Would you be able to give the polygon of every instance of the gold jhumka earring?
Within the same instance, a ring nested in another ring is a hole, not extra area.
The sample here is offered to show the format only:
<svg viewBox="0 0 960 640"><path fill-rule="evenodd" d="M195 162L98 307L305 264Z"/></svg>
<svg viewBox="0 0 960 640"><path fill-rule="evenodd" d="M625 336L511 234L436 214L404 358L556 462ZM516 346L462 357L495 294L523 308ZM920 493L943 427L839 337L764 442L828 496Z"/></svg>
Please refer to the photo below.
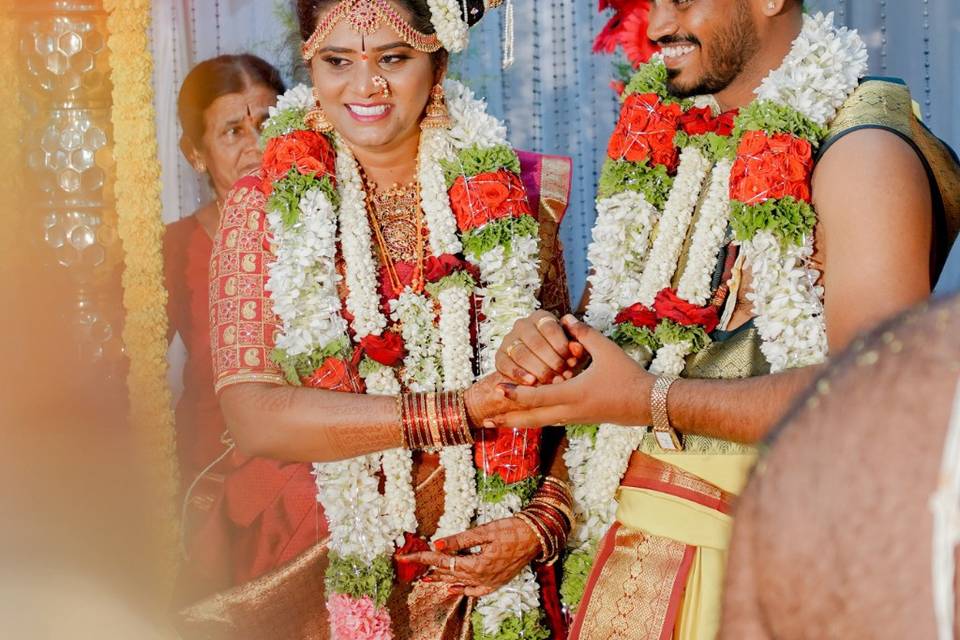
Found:
<svg viewBox="0 0 960 640"><path fill-rule="evenodd" d="M315 87L313 91L315 102L315 106L305 115L305 124L317 133L323 134L331 132L334 128L332 123L328 119L325 112L319 103L318 93Z"/></svg>
<svg viewBox="0 0 960 640"><path fill-rule="evenodd" d="M426 116L422 121L420 126L422 130L435 129L448 129L452 127L453 123L445 102L445 93L441 83L437 83L431 91L431 101L426 110Z"/></svg>

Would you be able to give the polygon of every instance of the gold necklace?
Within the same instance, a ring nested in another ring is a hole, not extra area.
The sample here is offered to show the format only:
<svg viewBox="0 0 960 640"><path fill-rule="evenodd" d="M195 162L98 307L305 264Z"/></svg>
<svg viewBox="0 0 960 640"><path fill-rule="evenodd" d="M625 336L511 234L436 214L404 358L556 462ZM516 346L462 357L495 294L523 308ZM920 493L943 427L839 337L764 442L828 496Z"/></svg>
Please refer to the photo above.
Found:
<svg viewBox="0 0 960 640"><path fill-rule="evenodd" d="M382 261L395 291L401 291L404 286L396 270L396 262L412 262L415 266L414 278L411 284L412 289L418 293L422 292L424 285L424 261L425 247L422 208L420 202L420 189L418 183L412 182L405 186L395 184L389 189L380 192L372 182L367 181L366 198L368 216L373 230Z"/></svg>

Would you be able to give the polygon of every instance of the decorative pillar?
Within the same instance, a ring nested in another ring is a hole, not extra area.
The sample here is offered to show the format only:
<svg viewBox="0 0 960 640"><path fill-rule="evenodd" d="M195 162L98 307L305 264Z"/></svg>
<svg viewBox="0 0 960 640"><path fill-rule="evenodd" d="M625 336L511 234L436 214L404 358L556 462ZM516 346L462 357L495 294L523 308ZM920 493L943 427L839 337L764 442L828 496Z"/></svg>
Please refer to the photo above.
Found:
<svg viewBox="0 0 960 640"><path fill-rule="evenodd" d="M117 238L113 188L113 166L110 119L111 99L110 68L105 44L107 15L100 1L82 0L64 1L38 0L12 3L19 48L18 81L25 120L21 143L25 166L21 229L27 233L30 242L42 242L47 267L67 277L71 283L70 318L80 364L93 366L104 378L122 383L125 366L120 336L122 319L119 291L119 269L123 254Z"/></svg>

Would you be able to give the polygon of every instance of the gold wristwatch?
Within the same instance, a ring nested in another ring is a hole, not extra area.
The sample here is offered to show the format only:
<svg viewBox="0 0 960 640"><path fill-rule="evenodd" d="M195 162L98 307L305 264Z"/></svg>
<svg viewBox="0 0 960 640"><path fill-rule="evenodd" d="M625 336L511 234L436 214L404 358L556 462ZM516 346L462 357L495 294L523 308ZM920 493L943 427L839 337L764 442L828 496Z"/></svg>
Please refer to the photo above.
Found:
<svg viewBox="0 0 960 640"><path fill-rule="evenodd" d="M682 439L675 429L671 426L667 408L667 398L670 387L678 378L674 376L658 376L652 387L650 401L653 433L661 449L668 451L683 451Z"/></svg>

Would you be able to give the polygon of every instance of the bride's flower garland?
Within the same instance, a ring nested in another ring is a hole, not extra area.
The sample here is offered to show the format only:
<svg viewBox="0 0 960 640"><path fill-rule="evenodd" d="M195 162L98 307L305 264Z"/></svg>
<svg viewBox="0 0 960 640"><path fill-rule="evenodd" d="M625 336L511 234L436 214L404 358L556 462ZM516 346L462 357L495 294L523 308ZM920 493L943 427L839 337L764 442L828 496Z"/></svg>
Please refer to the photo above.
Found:
<svg viewBox="0 0 960 640"><path fill-rule="evenodd" d="M592 292L586 320L620 344L633 358L656 374L680 375L687 357L707 346L718 322L717 309L709 305L717 259L731 225L753 279L750 293L764 353L774 371L821 362L827 351L819 274L809 267L816 216L811 204L812 151L824 140L827 126L867 69L866 47L854 31L834 27L832 15L804 16L804 26L782 66L763 80L755 101L740 113L715 117L702 98L679 103L666 92L666 70L660 57L640 68L624 91L622 115L611 140L598 194L598 217L590 250ZM569 543L561 594L565 604L573 609L579 604L599 541L614 520L616 491L630 457L644 435L644 429L603 425L569 428L570 444L565 456L573 486L578 525ZM687 259L675 290L670 288L698 201L703 201L690 240Z"/></svg>
<svg viewBox="0 0 960 640"><path fill-rule="evenodd" d="M492 355L515 320L537 309L538 231L519 178L519 161L505 140L505 130L460 83L447 82L448 106L455 124L451 131L429 130L421 135L418 176L432 254L425 259L426 291L417 293L407 282L399 292L380 282L359 168L347 145L334 135L330 140L307 129L304 116L313 105L309 89L297 86L282 97L266 123L262 189L269 196L268 217L276 260L269 266L267 287L282 326L273 356L291 384L373 394L464 389L473 382L472 310L477 299L483 318L478 330L481 371L492 370ZM392 638L393 634L386 604L396 578L392 557L397 548L409 546L417 528L410 452L395 450L315 466L318 491L331 532L330 563L325 577L333 638ZM481 521L518 510L535 486L540 434L525 431L522 442L511 432L473 447L446 448L439 455L445 474L445 505L436 538L468 529L479 506ZM535 581L528 567L514 582L480 602L473 616L478 637L499 638L522 629L528 638L545 638ZM340 277L335 266L338 232L348 292L349 332L338 290ZM385 293L389 317L384 311L380 293Z"/></svg>

